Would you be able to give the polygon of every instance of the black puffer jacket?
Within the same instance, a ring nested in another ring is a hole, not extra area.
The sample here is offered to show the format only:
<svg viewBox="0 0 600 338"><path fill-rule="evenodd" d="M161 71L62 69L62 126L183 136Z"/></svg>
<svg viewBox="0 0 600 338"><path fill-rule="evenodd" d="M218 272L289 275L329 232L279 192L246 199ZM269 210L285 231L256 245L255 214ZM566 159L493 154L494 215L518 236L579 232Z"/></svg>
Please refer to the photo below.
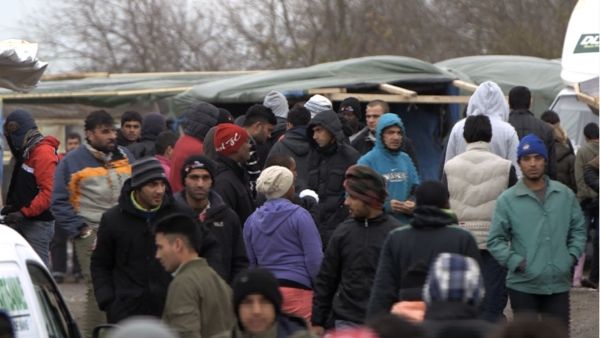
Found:
<svg viewBox="0 0 600 338"><path fill-rule="evenodd" d="M101 310L106 311L108 323L115 323L132 316L146 315L161 318L166 299L168 287L173 278L155 257L156 253L155 237L153 233L153 225L164 216L176 213L185 213L196 219L193 209L187 205L177 202L169 190L165 196L162 205L153 218L149 219L133 206L131 199L131 180L127 179L122 189L118 204L105 212L101 219L95 247L92 254L90 267L96 300ZM198 222L198 226L203 235L200 255L208 260L209 265L222 276L221 252L217 241L204 226Z"/></svg>
<svg viewBox="0 0 600 338"><path fill-rule="evenodd" d="M223 199L224 203L236 213L243 228L247 218L255 211L254 200L250 188L249 177L247 171L234 161L227 157L217 154L215 162L216 166L216 170L214 183L212 189Z"/></svg>
<svg viewBox="0 0 600 338"><path fill-rule="evenodd" d="M245 247L242 230L237 214L225 204L220 196L213 191L210 191L209 198L210 207L206 213L205 219L203 223L218 241L220 245L223 269L223 279L230 284L241 271L249 267L249 263ZM175 199L181 203L187 204L184 189L175 195Z"/></svg>
<svg viewBox="0 0 600 338"><path fill-rule="evenodd" d="M454 217L447 212L432 206L421 206L414 210L411 225L397 229L390 233L383 247L367 313L367 319L383 313L389 313L393 304L399 301L401 285L401 280L407 269L417 262L422 261L428 265L441 253L455 253L474 258L481 264L481 257L474 235L467 230L452 225L457 223Z"/></svg>
<svg viewBox="0 0 600 338"><path fill-rule="evenodd" d="M186 119L184 125L184 133L203 141L206 135L211 128L217 125L219 114L219 110L211 104L204 102L198 102L191 105L186 112Z"/></svg>
<svg viewBox="0 0 600 338"><path fill-rule="evenodd" d="M555 142L556 155L557 165L557 180L562 183L569 187L575 194L577 191L577 186L575 178L575 162L576 158L569 147L559 142Z"/></svg>
<svg viewBox="0 0 600 338"><path fill-rule="evenodd" d="M517 133L520 141L529 134L533 134L542 140L546 147L548 154L548 163L545 172L552 180L557 180L557 161L555 145L555 138L552 129L548 124L537 118L528 110L524 109L522 110L515 110L510 113L508 122L513 126Z"/></svg>
<svg viewBox="0 0 600 338"><path fill-rule="evenodd" d="M311 149L308 160L308 188L318 193L321 221L321 227L319 231L321 235L324 251L335 228L348 217L348 209L344 207L345 191L343 185L346 169L355 164L360 156L357 151L343 141L345 137L343 133L341 124L336 113L332 111L325 111L318 114L311 120L306 129L307 138ZM313 138L315 126L321 126L335 137L335 142L321 149Z"/></svg>
<svg viewBox="0 0 600 338"><path fill-rule="evenodd" d="M143 118L141 130L141 141L134 144L128 147L136 160L141 158L150 156L151 157L156 155L155 146L156 139L160 133L167 130L165 118L161 115L157 113L152 113L147 115Z"/></svg>
<svg viewBox="0 0 600 338"><path fill-rule="evenodd" d="M281 153L290 155L294 158L296 165L296 171L298 175L296 182L296 191L299 192L306 189L308 180L308 160L310 148L308 141L306 138L306 126L301 126L299 127L295 127L286 132L284 137L273 146L269 154L269 157L275 154L279 154Z"/></svg>
<svg viewBox="0 0 600 338"><path fill-rule="evenodd" d="M368 303L376 272L382 247L389 232L403 225L399 221L385 213L371 219L350 219L339 225L333 234L322 262L314 289L313 306L311 324L324 327L332 309L335 319L360 323L364 322ZM339 290L339 296L335 296Z"/></svg>
<svg viewBox="0 0 600 338"><path fill-rule="evenodd" d="M435 338L456 337L483 338L487 337L495 330L496 326L484 320L478 319L478 307L464 303L454 302L432 302L427 308L422 326L426 334L426 338Z"/></svg>
<svg viewBox="0 0 600 338"><path fill-rule="evenodd" d="M355 139L351 143L352 147L358 151L361 156L364 155L373 149L375 144L375 136L371 134L369 129L366 127L358 133ZM412 141L405 135L403 139L404 152L410 157L414 165L418 173L419 169L417 157Z"/></svg>

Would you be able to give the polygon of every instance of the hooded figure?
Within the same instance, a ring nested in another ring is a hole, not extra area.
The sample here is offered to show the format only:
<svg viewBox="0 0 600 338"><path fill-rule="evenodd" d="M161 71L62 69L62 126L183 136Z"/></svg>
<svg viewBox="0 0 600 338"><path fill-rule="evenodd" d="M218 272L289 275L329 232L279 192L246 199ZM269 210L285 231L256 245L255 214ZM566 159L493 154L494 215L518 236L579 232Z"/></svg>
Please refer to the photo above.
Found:
<svg viewBox="0 0 600 338"><path fill-rule="evenodd" d="M308 159L308 177L307 188L318 193L321 221L322 226L320 230L324 251L335 228L348 217L348 210L343 205L345 197L345 191L343 185L346 171L350 166L355 164L359 157L358 152L348 144L344 142L345 136L342 130L342 125L336 113L330 110L317 114L309 123L306 130L310 151ZM321 148L314 139L314 128L318 126L322 127L334 138L333 142Z"/></svg>
<svg viewBox="0 0 600 338"><path fill-rule="evenodd" d="M390 113L382 115L377 125L376 134L377 141L373 150L364 155L358 160L358 164L369 166L382 175L388 182L388 190L390 197L384 206L385 210L397 219L405 224L408 224L408 215L391 209L391 200L396 200L402 202L408 201L413 194L413 190L420 184L418 173L410 157L406 155L404 137L399 150L393 150L386 147L382 138L384 130L390 127L395 126L400 127L402 135L406 135L402 120L395 114Z"/></svg>
<svg viewBox="0 0 600 338"><path fill-rule="evenodd" d="M162 132L167 130L165 118L160 113L150 113L143 118L141 130L141 141L129 146L128 148L136 159L139 159L143 157L154 156L156 155L155 145L158 135Z"/></svg>
<svg viewBox="0 0 600 338"><path fill-rule="evenodd" d="M488 116L492 125L492 131L493 135L490 145L491 151L497 155L512 162L517 172L517 176L521 178L521 171L517 161L517 148L519 144L519 139L517 133L512 125L508 123L509 113L509 107L505 97L498 85L493 82L488 81L481 84L473 94L469 100L466 116L481 115ZM466 152L467 144L463 136L465 120L464 119L455 124L447 141L445 163L457 155Z"/></svg>

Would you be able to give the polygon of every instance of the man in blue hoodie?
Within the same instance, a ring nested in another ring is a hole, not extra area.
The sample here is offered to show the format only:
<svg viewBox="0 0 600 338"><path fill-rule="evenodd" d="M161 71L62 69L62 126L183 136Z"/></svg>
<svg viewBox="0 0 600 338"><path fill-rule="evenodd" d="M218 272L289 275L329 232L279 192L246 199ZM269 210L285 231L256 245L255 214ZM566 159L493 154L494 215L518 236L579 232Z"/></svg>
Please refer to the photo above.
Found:
<svg viewBox="0 0 600 338"><path fill-rule="evenodd" d="M364 155L358 160L358 164L369 166L382 175L388 181L388 189L390 196L389 200L385 202L384 207L386 211L405 224L408 224L408 216L415 207L413 195L414 190L420 183L419 177L416 169L411 159L404 151L404 144L403 140L405 133L404 127L400 118L396 114L388 113L382 116L377 124L376 135L377 141L373 150Z"/></svg>

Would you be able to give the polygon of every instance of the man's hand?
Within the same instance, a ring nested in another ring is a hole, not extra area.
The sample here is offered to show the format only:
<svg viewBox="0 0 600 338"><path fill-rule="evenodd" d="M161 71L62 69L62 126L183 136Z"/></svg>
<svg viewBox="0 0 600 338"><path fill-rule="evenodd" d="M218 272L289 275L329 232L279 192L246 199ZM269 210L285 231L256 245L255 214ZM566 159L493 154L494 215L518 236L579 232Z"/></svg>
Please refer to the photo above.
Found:
<svg viewBox="0 0 600 338"><path fill-rule="evenodd" d="M88 227L85 228L80 232L79 237L82 237L83 238L90 234L92 231L92 229Z"/></svg>
<svg viewBox="0 0 600 338"><path fill-rule="evenodd" d="M314 334L320 337L324 337L324 328L321 326L312 326L311 331Z"/></svg>
<svg viewBox="0 0 600 338"><path fill-rule="evenodd" d="M0 212L0 215L7 215L12 211L12 207L11 205L8 205L4 206Z"/></svg>
<svg viewBox="0 0 600 338"><path fill-rule="evenodd" d="M523 259L519 264L515 270L517 272L525 272L526 267L527 263L526 259Z"/></svg>
<svg viewBox="0 0 600 338"><path fill-rule="evenodd" d="M13 212L8 214L5 219L5 223L9 224L13 223L17 223L21 221L24 217L24 214L20 211L16 211L18 212Z"/></svg>
<svg viewBox="0 0 600 338"><path fill-rule="evenodd" d="M415 208L415 204L411 201L401 202L396 200L392 200L390 203L392 213L396 213L398 212L406 214L410 214L413 210Z"/></svg>

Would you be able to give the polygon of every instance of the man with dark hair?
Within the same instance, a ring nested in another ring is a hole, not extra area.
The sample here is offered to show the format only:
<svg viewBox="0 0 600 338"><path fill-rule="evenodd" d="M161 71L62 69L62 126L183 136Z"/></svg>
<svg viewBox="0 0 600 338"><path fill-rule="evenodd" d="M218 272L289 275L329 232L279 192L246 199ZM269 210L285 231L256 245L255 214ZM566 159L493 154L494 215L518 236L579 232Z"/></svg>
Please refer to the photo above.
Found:
<svg viewBox="0 0 600 338"><path fill-rule="evenodd" d="M349 138L350 143L355 139L359 132L359 125L362 114L361 109L360 102L357 98L353 97L348 97L341 102L339 110L339 114L343 116L347 119L348 123L352 129L352 134Z"/></svg>
<svg viewBox="0 0 600 338"><path fill-rule="evenodd" d="M320 221L321 226L320 231L324 252L326 248L330 238L338 224L345 220L348 215L348 210L342 207L345 196L343 185L346 170L358 160L359 156L358 152L349 145L344 142L344 136L341 123L335 111L328 110L319 113L312 119L306 128L306 132L310 147L307 170L308 174L308 181L307 188L317 192L319 197Z"/></svg>
<svg viewBox="0 0 600 338"><path fill-rule="evenodd" d="M81 146L82 142L81 135L76 132L72 132L67 135L65 146L65 152L58 155L58 157L59 161L63 159L66 155L68 153L78 147Z"/></svg>
<svg viewBox="0 0 600 338"><path fill-rule="evenodd" d="M274 127L268 140L262 145L257 145L257 150L260 167L263 168L270 152L275 143L277 143L287 130L287 121L289 110L289 105L287 99L282 93L275 91L271 91L265 98L263 104L266 108L271 109L276 118L277 123Z"/></svg>
<svg viewBox="0 0 600 338"><path fill-rule="evenodd" d="M164 131L159 134L156 139L155 144L155 156L159 161L163 167L167 176L170 177L170 170L171 160L173 152L175 145L179 138L177 135L172 132L168 131Z"/></svg>
<svg viewBox="0 0 600 338"><path fill-rule="evenodd" d="M518 179L512 162L492 153L489 144L492 138L492 126L488 117L484 115L474 115L467 118L464 127L464 137L467 143L467 151L453 158L445 164L444 169L443 183L447 186L450 194L450 204L459 221L459 225L471 231L475 236L482 258L482 264L481 268L485 284L487 303L486 319L491 322L495 322L502 317L508 298L505 287L506 271L491 255L487 249L486 243L497 199L505 190L515 185Z"/></svg>
<svg viewBox="0 0 600 338"><path fill-rule="evenodd" d="M172 214L158 221L154 230L157 250L156 257L167 271L175 277L169 286L163 313L163 321L175 330L182 337L211 337L222 332L231 330L234 326L235 320L232 304L228 300L232 299L232 291L225 281L208 265L206 259L199 257L199 234L194 220L188 214Z"/></svg>
<svg viewBox="0 0 600 338"><path fill-rule="evenodd" d="M522 139L518 148L518 161L524 175L518 183L501 194L497 201L486 245L490 253L500 264L508 269L506 284L515 318L531 312L556 317L569 326L569 294L572 278L572 269L583 252L586 240L583 216L575 195L569 188L558 182L551 180L544 173L544 168L547 164L548 156L544 142L531 133Z"/></svg>
<svg viewBox="0 0 600 338"><path fill-rule="evenodd" d="M227 283L232 283L235 276L248 266L248 260L241 227L239 219L236 213L224 203L222 198L210 188L214 185L215 169L213 162L208 157L201 155L191 155L183 164L181 171L184 189L175 195L176 200L192 207L198 218L216 238L220 246L222 259L224 278Z"/></svg>
<svg viewBox="0 0 600 338"><path fill-rule="evenodd" d="M184 125L184 134L177 142L174 148L171 163L169 182L174 194L181 191L183 187L180 175L183 162L191 155L203 155L203 151L204 147L203 143L207 134L212 127L216 126L220 115L219 109L211 104L204 102L196 102L189 107L185 115L186 119Z"/></svg>
<svg viewBox="0 0 600 338"><path fill-rule="evenodd" d="M204 155L208 157L214 161L216 157L216 152L214 144L214 134L217 126L224 123L228 123L233 124L233 118L230 112L223 108L218 108L219 114L217 121L217 125L213 126L208 132L205 137L203 147L204 151Z"/></svg>
<svg viewBox="0 0 600 338"><path fill-rule="evenodd" d="M85 335L90 337L94 327L105 322L104 315L97 306L90 272L90 260L102 213L116 204L124 181L130 177L131 171L130 163L133 162L133 157L127 149L117 145L114 118L103 109L89 114L85 121L86 142L84 146L79 147L69 153L58 165L55 172L51 207L58 224L64 228L73 240L75 249L87 287L86 312L84 325Z"/></svg>
<svg viewBox="0 0 600 338"><path fill-rule="evenodd" d="M136 159L139 159L143 157L151 157L155 155L155 147L156 139L159 134L167 130L165 119L160 113L150 113L143 118L141 130L141 140L138 142L128 147Z"/></svg>
<svg viewBox="0 0 600 338"><path fill-rule="evenodd" d="M348 195L344 203L352 218L339 225L333 233L322 262L314 288L313 308L311 321L314 333L321 335L331 312L336 319L336 328L363 325L382 246L389 233L403 224L383 211L383 205L388 195L385 178L369 167L355 164L347 170L344 186ZM334 302L335 296L340 298Z"/></svg>
<svg viewBox="0 0 600 338"><path fill-rule="evenodd" d="M8 115L3 125L5 136L15 163L12 174L6 202L0 213L5 216L5 224L12 228L26 239L48 268L50 268L49 251L50 242L54 235L54 224L55 218L50 209L52 188L54 183L54 172L58 161L57 150L60 143L57 139L51 136L44 137L39 131L35 121L27 111L17 110Z"/></svg>
<svg viewBox="0 0 600 338"><path fill-rule="evenodd" d="M168 287L173 277L161 267L155 256L156 252L155 239L152 233L152 228L161 218L174 214L185 214L195 220L195 214L190 207L176 201L170 191L165 173L159 161L152 157L147 157L137 161L132 165L131 176L125 183L118 199L118 204L107 210L102 216L91 260L91 273L98 307L106 312L108 323L114 324L129 317L142 315L158 317L162 316ZM216 271L221 272L220 252L216 239L198 222L193 222L200 234L195 243L200 249L199 254L207 259L209 263Z"/></svg>
<svg viewBox="0 0 600 338"><path fill-rule="evenodd" d="M567 134L567 132L560 124L560 118L558 114L552 110L548 110L541 115L540 119L545 122L554 129L560 129L562 133L566 139L570 153L574 155L575 153L574 148L570 139ZM559 156L557 150L557 163ZM555 139L559 142L562 142L562 140ZM556 139L556 132L554 132L555 136Z"/></svg>
<svg viewBox="0 0 600 338"><path fill-rule="evenodd" d="M449 209L449 195L447 189L442 183L435 181L427 181L420 184L415 193L417 206L413 213L414 217L408 226L401 227L391 232L383 245L367 313L367 318L391 311L392 305L401 300L400 296L402 292L402 278L410 267L420 261L428 265L441 253L455 253L474 258L477 262L481 262L481 257L474 236L467 230L456 226L457 222L456 217Z"/></svg>
<svg viewBox="0 0 600 338"><path fill-rule="evenodd" d="M527 135L534 134L544 142L548 152L548 164L545 173L553 180L557 180L557 165L554 135L551 128L544 122L534 116L530 109L532 98L530 90L526 87L522 86L518 86L511 89L509 93L509 104L511 111L508 121L516 130L519 140L521 140Z"/></svg>
<svg viewBox="0 0 600 338"><path fill-rule="evenodd" d="M271 136L271 133L274 127L277 123L277 120L271 109L259 104L253 105L255 106L250 107L245 116L245 119L242 127L245 129L249 136L250 144L251 144L250 159L244 164L249 175L250 188L252 193L252 198L256 199L256 182L266 161L266 156L261 160L259 157L258 147L264 145Z"/></svg>
<svg viewBox="0 0 600 338"><path fill-rule="evenodd" d="M287 130L282 139L274 144L269 154L269 158L277 154L285 154L289 155L294 159L298 176L295 187L298 192L306 189L308 177L307 163L310 147L306 135L306 127L310 121L310 112L303 107L293 107L288 114Z"/></svg>
<svg viewBox="0 0 600 338"><path fill-rule="evenodd" d="M116 139L119 146L126 147L130 146L135 143L139 141L141 133L142 118L141 114L135 111L126 111L121 117L121 129L118 130Z"/></svg>

